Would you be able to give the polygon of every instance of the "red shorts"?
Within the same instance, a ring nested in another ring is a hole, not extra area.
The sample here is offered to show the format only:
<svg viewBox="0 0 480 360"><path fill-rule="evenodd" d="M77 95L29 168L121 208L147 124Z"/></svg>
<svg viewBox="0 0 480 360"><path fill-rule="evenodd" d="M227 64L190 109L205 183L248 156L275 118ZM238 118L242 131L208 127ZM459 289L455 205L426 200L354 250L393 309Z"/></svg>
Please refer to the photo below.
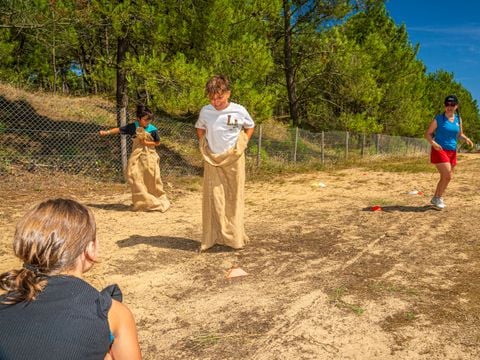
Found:
<svg viewBox="0 0 480 360"><path fill-rule="evenodd" d="M435 150L432 146L430 157L431 163L435 164L442 163L450 163L452 167L457 165L457 154L456 150L439 150L441 151Z"/></svg>

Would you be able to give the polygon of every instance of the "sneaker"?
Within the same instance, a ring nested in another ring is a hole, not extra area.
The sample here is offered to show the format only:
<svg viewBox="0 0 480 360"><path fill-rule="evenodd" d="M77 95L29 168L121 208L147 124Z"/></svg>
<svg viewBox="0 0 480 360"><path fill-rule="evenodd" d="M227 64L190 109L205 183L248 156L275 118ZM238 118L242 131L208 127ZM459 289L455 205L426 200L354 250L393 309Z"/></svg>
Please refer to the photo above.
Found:
<svg viewBox="0 0 480 360"><path fill-rule="evenodd" d="M438 197L434 196L431 200L431 203L435 208L440 209L444 209L446 206L444 202L442 197Z"/></svg>
<svg viewBox="0 0 480 360"><path fill-rule="evenodd" d="M444 201L443 197L440 197L439 199L440 207L445 208L446 206L445 202Z"/></svg>

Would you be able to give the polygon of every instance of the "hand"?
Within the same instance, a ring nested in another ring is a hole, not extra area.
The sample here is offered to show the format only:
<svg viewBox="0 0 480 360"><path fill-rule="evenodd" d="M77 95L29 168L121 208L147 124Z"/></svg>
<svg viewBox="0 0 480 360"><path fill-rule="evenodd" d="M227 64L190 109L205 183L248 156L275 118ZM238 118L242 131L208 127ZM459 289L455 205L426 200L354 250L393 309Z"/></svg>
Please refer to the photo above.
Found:
<svg viewBox="0 0 480 360"><path fill-rule="evenodd" d="M105 136L109 134L109 131L104 130L100 130L99 133L100 136Z"/></svg>
<svg viewBox="0 0 480 360"><path fill-rule="evenodd" d="M152 146L152 142L146 139L143 139L139 141L142 146L144 146L148 147Z"/></svg>
<svg viewBox="0 0 480 360"><path fill-rule="evenodd" d="M440 151L442 150L442 148L438 143L434 142L432 142L432 146L435 150Z"/></svg>
<svg viewBox="0 0 480 360"><path fill-rule="evenodd" d="M474 145L472 141L468 138L466 138L466 143L471 147L475 146Z"/></svg>

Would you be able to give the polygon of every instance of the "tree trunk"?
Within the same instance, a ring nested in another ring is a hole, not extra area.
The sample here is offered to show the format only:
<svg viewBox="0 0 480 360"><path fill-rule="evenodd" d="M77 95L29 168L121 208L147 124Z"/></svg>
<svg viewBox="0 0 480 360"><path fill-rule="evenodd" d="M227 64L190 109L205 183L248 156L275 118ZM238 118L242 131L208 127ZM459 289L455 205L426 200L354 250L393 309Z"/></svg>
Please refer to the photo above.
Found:
<svg viewBox="0 0 480 360"><path fill-rule="evenodd" d="M126 78L126 71L123 65L125 60L128 46L128 41L126 37L119 37L117 41L116 78L117 82L116 85L116 102L117 120L117 124L119 127L127 125L127 110L128 102ZM126 138L121 135L121 147L122 169L125 171L127 164L127 159Z"/></svg>
<svg viewBox="0 0 480 360"><path fill-rule="evenodd" d="M296 90L295 71L292 61L292 35L291 12L291 0L283 0L284 20L284 55L285 71L287 90L289 105L290 116L292 120L292 126L296 127L299 123L298 115Z"/></svg>
<svg viewBox="0 0 480 360"><path fill-rule="evenodd" d="M56 39L55 35L56 33L55 18L55 14L52 10L53 33L52 36L52 58L53 78L53 93L56 94L57 77L56 60Z"/></svg>

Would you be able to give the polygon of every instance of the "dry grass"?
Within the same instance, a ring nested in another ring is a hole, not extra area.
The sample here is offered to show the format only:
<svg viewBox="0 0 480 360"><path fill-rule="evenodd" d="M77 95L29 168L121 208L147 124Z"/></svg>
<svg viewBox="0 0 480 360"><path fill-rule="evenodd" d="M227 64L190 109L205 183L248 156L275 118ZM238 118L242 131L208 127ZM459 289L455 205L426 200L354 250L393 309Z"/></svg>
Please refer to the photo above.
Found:
<svg viewBox="0 0 480 360"><path fill-rule="evenodd" d="M80 122L93 122L98 124L115 125L116 121L114 105L111 100L105 99L98 96L91 96L77 97L48 93L40 91L29 91L6 84L0 83L0 95L10 102L21 101L25 101L34 108L39 115L47 117L53 120L75 119Z"/></svg>

